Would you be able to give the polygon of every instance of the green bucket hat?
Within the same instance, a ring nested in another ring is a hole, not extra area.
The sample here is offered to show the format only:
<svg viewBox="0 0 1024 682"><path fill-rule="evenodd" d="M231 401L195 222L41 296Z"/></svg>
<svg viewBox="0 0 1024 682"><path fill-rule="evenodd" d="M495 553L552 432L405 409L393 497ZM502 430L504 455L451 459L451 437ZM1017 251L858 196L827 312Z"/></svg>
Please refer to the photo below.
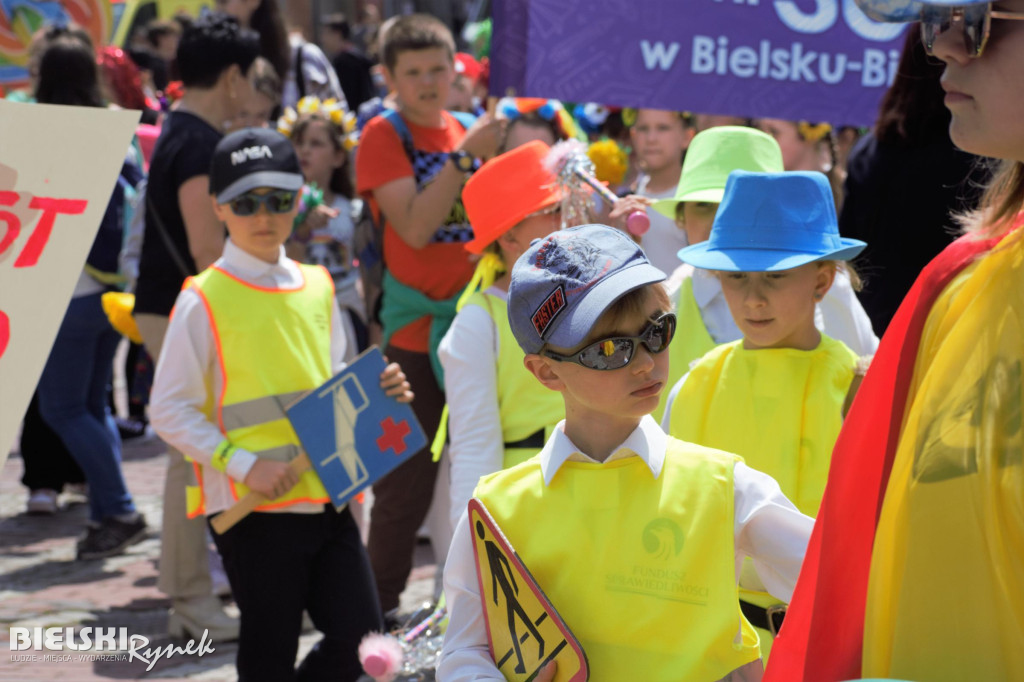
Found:
<svg viewBox="0 0 1024 682"><path fill-rule="evenodd" d="M696 135L687 150L676 194L673 198L656 201L653 205L654 209L672 220L676 219L676 207L681 202L700 202L721 203L729 174L735 170L758 172L780 172L784 170L781 150L777 142L768 134L752 128L737 126L722 126L708 129Z"/></svg>

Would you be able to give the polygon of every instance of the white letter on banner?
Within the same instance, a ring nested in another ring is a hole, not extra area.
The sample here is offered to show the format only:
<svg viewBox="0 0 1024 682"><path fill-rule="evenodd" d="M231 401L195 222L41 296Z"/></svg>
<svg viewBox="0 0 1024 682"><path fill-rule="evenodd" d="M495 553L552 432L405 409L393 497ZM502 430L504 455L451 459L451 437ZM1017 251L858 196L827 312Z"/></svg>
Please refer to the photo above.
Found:
<svg viewBox="0 0 1024 682"><path fill-rule="evenodd" d="M862 85L866 87L879 87L886 84L886 56L883 51L869 48L865 50L864 55L862 77Z"/></svg>
<svg viewBox="0 0 1024 682"><path fill-rule="evenodd" d="M778 16L788 28L796 32L810 34L821 33L832 27L838 18L839 9L837 0L816 0L817 10L811 14L804 14L792 0L775 0L774 5Z"/></svg>
<svg viewBox="0 0 1024 682"><path fill-rule="evenodd" d="M835 55L835 70L831 71L829 67L831 56L823 53L820 58L819 63L819 71L822 81L828 84L837 84L843 80L845 74L847 62L847 56L844 54Z"/></svg>
<svg viewBox="0 0 1024 682"><path fill-rule="evenodd" d="M896 38L905 28L905 24L897 23L884 23L876 22L867 17L861 9L855 4L855 0L843 0L843 12L846 23L855 34L867 40L881 42L887 42Z"/></svg>
<svg viewBox="0 0 1024 682"><path fill-rule="evenodd" d="M678 53L680 47L679 43L671 43L666 50L665 44L660 41L654 43L653 46L648 40L641 40L641 46L645 67L649 70L654 70L659 68L666 71L670 69Z"/></svg>
<svg viewBox="0 0 1024 682"><path fill-rule="evenodd" d="M733 51L729 58L729 67L731 72L736 76L742 78L749 78L755 76L758 57L756 51L749 47L744 46L738 48Z"/></svg>
<svg viewBox="0 0 1024 682"><path fill-rule="evenodd" d="M691 65L691 72L695 74L706 74L711 73L714 69L714 54L715 42L709 37L699 35L694 37Z"/></svg>

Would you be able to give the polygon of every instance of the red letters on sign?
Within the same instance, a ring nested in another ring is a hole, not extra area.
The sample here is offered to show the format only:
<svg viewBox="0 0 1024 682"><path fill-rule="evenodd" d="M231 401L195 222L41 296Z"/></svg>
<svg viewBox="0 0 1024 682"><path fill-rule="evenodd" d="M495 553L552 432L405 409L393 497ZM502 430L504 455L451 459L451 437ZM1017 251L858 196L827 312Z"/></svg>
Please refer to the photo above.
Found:
<svg viewBox="0 0 1024 682"><path fill-rule="evenodd" d="M0 358L2 358L6 349L7 348L10 336L10 325L8 316L2 311L0 311Z"/></svg>
<svg viewBox="0 0 1024 682"><path fill-rule="evenodd" d="M24 248L14 263L14 267L32 267L36 264L47 243L58 214L69 215L78 215L84 212L87 205L87 200L62 199L34 197L29 204L30 208L42 209L43 213L37 223L36 228L27 241Z"/></svg>

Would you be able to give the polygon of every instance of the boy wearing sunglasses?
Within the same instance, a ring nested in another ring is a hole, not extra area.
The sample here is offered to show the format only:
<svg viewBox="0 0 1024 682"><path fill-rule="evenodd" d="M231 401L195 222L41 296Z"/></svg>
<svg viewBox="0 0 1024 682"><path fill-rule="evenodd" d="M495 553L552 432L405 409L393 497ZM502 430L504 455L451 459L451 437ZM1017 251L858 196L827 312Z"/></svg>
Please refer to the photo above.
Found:
<svg viewBox="0 0 1024 682"><path fill-rule="evenodd" d="M317 387L344 366L345 337L330 275L320 266L301 265L285 257L283 247L297 211L296 195L304 180L290 141L274 130L250 128L227 135L215 148L209 176L212 207L230 234L220 259L198 275L188 279L176 302L155 377L151 405L153 426L162 438L194 461L195 484L188 498L188 516L214 516L254 490L270 500L223 535L214 535L241 615L241 637L236 665L240 679L292 680L304 609L325 636L300 665L303 679L357 679L361 672L356 650L363 634L382 626L382 615L365 551L348 508L336 514L318 477L310 471L297 476L288 465L301 446L282 409L303 392ZM381 376L381 387L404 402L413 398L399 366L392 363Z"/></svg>
<svg viewBox="0 0 1024 682"><path fill-rule="evenodd" d="M563 395L566 415L536 458L482 479L475 492L582 647L596 679L719 680L737 671L738 679L757 678L761 669L757 636L739 610L738 568L749 555L772 593L784 601L790 598L813 522L798 512L770 477L747 468L736 456L668 438L650 416L665 386L675 318L662 283L666 276L650 264L641 249L622 232L603 225L587 225L558 232L534 243L514 265L509 292L509 319L513 334L526 354L525 365L542 385ZM491 597L487 584L482 596L476 573L470 525L465 514L456 529L445 570L445 590L451 618L437 677L444 680L502 679L488 651L487 629L481 599Z"/></svg>

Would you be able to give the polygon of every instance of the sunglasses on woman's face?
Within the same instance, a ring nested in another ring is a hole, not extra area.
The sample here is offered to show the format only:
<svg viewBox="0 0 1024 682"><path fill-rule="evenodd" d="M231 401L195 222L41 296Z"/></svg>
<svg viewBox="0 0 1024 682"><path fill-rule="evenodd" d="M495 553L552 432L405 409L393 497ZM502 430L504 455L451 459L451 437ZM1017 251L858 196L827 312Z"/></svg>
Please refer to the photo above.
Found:
<svg viewBox="0 0 1024 682"><path fill-rule="evenodd" d="M922 41L927 54L934 56L934 44L937 37L950 29L954 23L960 23L961 27L965 50L971 58L977 58L981 56L990 34L992 19L1017 20L1024 20L1024 13L993 10L991 3L954 7L927 6L922 10L921 23Z"/></svg>
<svg viewBox="0 0 1024 682"><path fill-rule="evenodd" d="M664 313L650 323L635 337L611 337L592 343L576 353L565 356L547 350L543 352L545 356L560 362L571 362L590 369L601 370L615 370L626 366L635 358L638 344L642 343L653 355L665 350L673 338L676 325L676 316L672 313Z"/></svg>
<svg viewBox="0 0 1024 682"><path fill-rule="evenodd" d="M259 211L264 204L270 214L281 214L289 212L294 205L297 192L292 191L278 190L265 194L245 193L233 199L229 202L232 211L238 216L245 217L253 215Z"/></svg>

